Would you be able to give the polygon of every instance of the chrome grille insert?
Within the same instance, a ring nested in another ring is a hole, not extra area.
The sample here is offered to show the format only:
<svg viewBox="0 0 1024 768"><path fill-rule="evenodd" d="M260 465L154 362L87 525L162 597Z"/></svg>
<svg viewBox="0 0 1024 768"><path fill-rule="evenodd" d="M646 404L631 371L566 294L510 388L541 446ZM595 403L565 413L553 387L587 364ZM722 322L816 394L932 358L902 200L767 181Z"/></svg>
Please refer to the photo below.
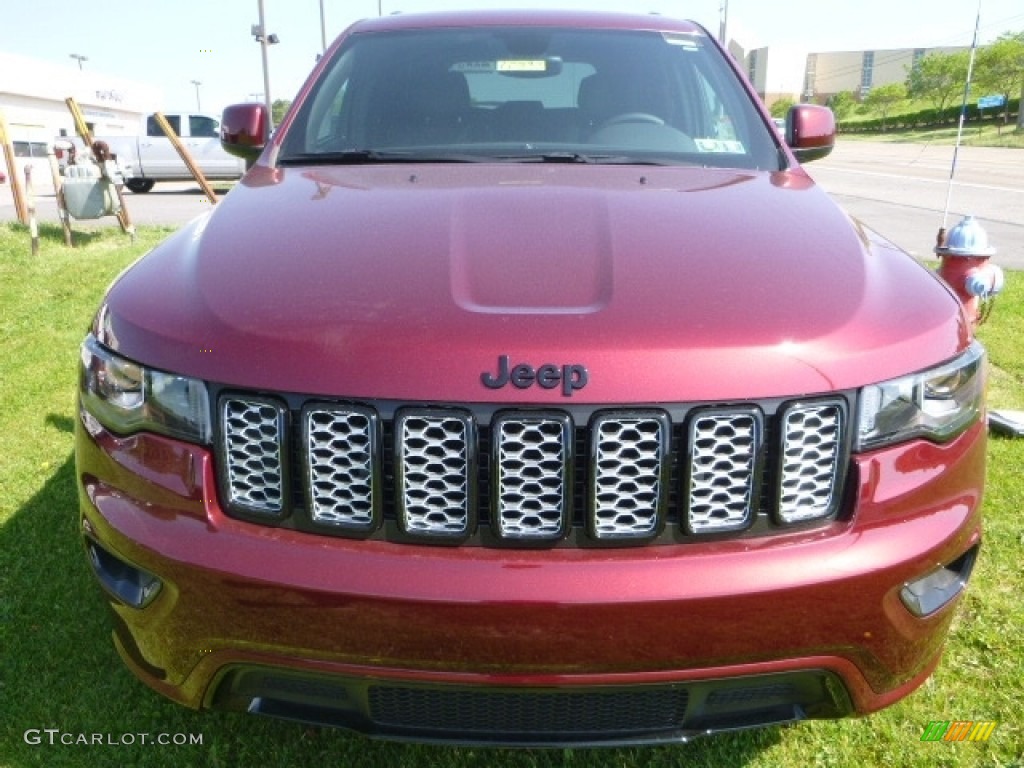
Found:
<svg viewBox="0 0 1024 768"><path fill-rule="evenodd" d="M399 522L404 531L411 534L446 537L459 537L470 533L473 492L472 476L476 446L472 419L469 414L415 409L400 411L395 424L395 456Z"/></svg>
<svg viewBox="0 0 1024 768"><path fill-rule="evenodd" d="M782 444L780 462L777 514L780 521L787 523L799 522L828 516L835 509L840 463L843 452L844 409L839 402L795 404L787 408L781 416Z"/></svg>
<svg viewBox="0 0 1024 768"><path fill-rule="evenodd" d="M667 527L686 537L740 532L766 536L782 526L834 517L842 501L849 451L849 405L845 396L761 403L633 408L511 409L404 406L386 403L361 404L280 398L227 391L218 398L216 449L220 497L228 513L303 530L360 536L380 533L382 528L414 538L462 542L480 534L477 545L501 540L523 546L559 542L577 525L580 536L601 544L659 539ZM587 419L587 428L576 428L572 419ZM478 436L478 418L486 424Z"/></svg>
<svg viewBox="0 0 1024 768"><path fill-rule="evenodd" d="M270 400L247 398L225 398L220 403L222 452L226 459L226 476L225 481L229 503L245 511L276 516L284 510L285 409Z"/></svg>
<svg viewBox="0 0 1024 768"><path fill-rule="evenodd" d="M758 409L710 409L701 411L691 420L689 430L690 460L687 489L687 526L691 533L717 533L742 529L750 524L756 507L756 493L760 480L760 458L763 436L762 417Z"/></svg>
<svg viewBox="0 0 1024 768"><path fill-rule="evenodd" d="M559 539L567 533L571 492L572 424L568 414L547 412L516 412L499 414L495 419L492 433L493 453L494 508L497 533L501 538L538 541Z"/></svg>
<svg viewBox="0 0 1024 768"><path fill-rule="evenodd" d="M666 483L671 431L668 415L661 412L611 412L598 415L591 423L591 497L589 526L592 535L597 539L620 538L642 538L656 534L665 516Z"/></svg>
<svg viewBox="0 0 1024 768"><path fill-rule="evenodd" d="M374 469L377 458L378 429L376 413L371 409L353 406L314 405L303 410L303 436L306 453L306 492L308 508L312 522L357 530L369 530L378 523L378 484Z"/></svg>

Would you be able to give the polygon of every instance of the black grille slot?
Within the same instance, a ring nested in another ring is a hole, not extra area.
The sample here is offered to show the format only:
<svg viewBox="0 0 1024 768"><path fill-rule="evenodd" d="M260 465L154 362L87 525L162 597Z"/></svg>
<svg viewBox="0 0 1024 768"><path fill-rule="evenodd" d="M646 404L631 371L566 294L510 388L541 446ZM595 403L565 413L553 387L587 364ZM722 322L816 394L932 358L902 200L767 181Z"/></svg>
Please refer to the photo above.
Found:
<svg viewBox="0 0 1024 768"><path fill-rule="evenodd" d="M632 733L677 729L684 720L687 704L686 689L660 687L649 690L613 690L552 692L475 690L458 689L454 690L391 686L372 686L369 691L370 718L382 726L430 731L518 735L535 737L556 734L578 735Z"/></svg>

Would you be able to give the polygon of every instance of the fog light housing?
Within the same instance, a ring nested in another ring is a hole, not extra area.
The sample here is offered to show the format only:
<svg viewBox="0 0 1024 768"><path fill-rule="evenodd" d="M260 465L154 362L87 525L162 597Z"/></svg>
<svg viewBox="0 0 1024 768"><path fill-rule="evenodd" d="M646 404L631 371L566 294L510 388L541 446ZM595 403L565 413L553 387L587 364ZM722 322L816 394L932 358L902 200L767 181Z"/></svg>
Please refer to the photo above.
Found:
<svg viewBox="0 0 1024 768"><path fill-rule="evenodd" d="M900 598L907 609L917 617L925 617L939 610L961 593L966 586L972 571L979 547L975 545L958 558L918 579L906 583L900 591Z"/></svg>
<svg viewBox="0 0 1024 768"><path fill-rule="evenodd" d="M120 559L92 540L87 538L86 547L90 561L95 573L104 589L120 601L134 608L143 608L154 599L161 587L161 581L155 576Z"/></svg>

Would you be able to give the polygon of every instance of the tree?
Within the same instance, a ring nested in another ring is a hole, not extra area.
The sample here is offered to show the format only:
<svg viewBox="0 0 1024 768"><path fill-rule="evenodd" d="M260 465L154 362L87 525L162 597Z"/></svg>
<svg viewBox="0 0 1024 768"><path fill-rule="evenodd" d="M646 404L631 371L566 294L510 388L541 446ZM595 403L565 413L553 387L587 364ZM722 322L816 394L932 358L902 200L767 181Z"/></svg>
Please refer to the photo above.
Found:
<svg viewBox="0 0 1024 768"><path fill-rule="evenodd" d="M864 98L863 102L867 107L881 116L883 133L886 129L886 119L893 108L907 99L907 87L902 83L891 83L873 87Z"/></svg>
<svg viewBox="0 0 1024 768"><path fill-rule="evenodd" d="M909 71L907 82L907 89L910 97L926 99L941 113L957 96L962 94L966 83L969 58L969 51L960 51L952 53L934 52L921 58Z"/></svg>
<svg viewBox="0 0 1024 768"><path fill-rule="evenodd" d="M773 103L770 108L770 114L776 118L782 118L786 116L789 110L795 103L792 98L780 98Z"/></svg>
<svg viewBox="0 0 1024 768"><path fill-rule="evenodd" d="M279 125L288 109L291 107L291 100L275 99L272 104L272 109L273 123L275 126Z"/></svg>
<svg viewBox="0 0 1024 768"><path fill-rule="evenodd" d="M993 92L1003 96L1006 101L1003 113L1004 125L1008 122L1010 98L1019 90L1024 103L1024 32L1004 34L995 42L980 49L977 54L975 82L978 89L987 92ZM1024 127L1023 109L1019 111L1018 127Z"/></svg>
<svg viewBox="0 0 1024 768"><path fill-rule="evenodd" d="M853 93L849 91L844 91L835 94L829 98L828 105L831 109L835 117L837 124L841 125L853 112L857 105L856 99Z"/></svg>

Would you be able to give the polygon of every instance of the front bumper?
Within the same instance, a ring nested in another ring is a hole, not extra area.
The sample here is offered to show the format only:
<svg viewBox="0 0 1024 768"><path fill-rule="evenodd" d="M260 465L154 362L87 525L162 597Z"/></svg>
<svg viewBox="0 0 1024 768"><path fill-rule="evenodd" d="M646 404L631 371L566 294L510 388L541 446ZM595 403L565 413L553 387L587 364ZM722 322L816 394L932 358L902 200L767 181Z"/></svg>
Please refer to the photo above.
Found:
<svg viewBox="0 0 1024 768"><path fill-rule="evenodd" d="M684 739L699 733L799 719L872 712L908 694L934 670L952 617L951 605L918 619L902 605L899 589L979 545L985 444L982 424L945 446L916 442L852 458L853 511L822 527L764 537L613 549L512 550L483 547L433 547L331 538L254 525L227 517L218 506L213 457L203 448L144 433L123 439L79 420L76 445L83 532L102 582L112 587L103 569L115 563L119 577L151 573L160 584L134 607L110 593L117 646L137 676L163 694L191 707L225 707L337 725L394 738L524 744L646 742ZM659 712L648 720L613 727L621 711Z"/></svg>

